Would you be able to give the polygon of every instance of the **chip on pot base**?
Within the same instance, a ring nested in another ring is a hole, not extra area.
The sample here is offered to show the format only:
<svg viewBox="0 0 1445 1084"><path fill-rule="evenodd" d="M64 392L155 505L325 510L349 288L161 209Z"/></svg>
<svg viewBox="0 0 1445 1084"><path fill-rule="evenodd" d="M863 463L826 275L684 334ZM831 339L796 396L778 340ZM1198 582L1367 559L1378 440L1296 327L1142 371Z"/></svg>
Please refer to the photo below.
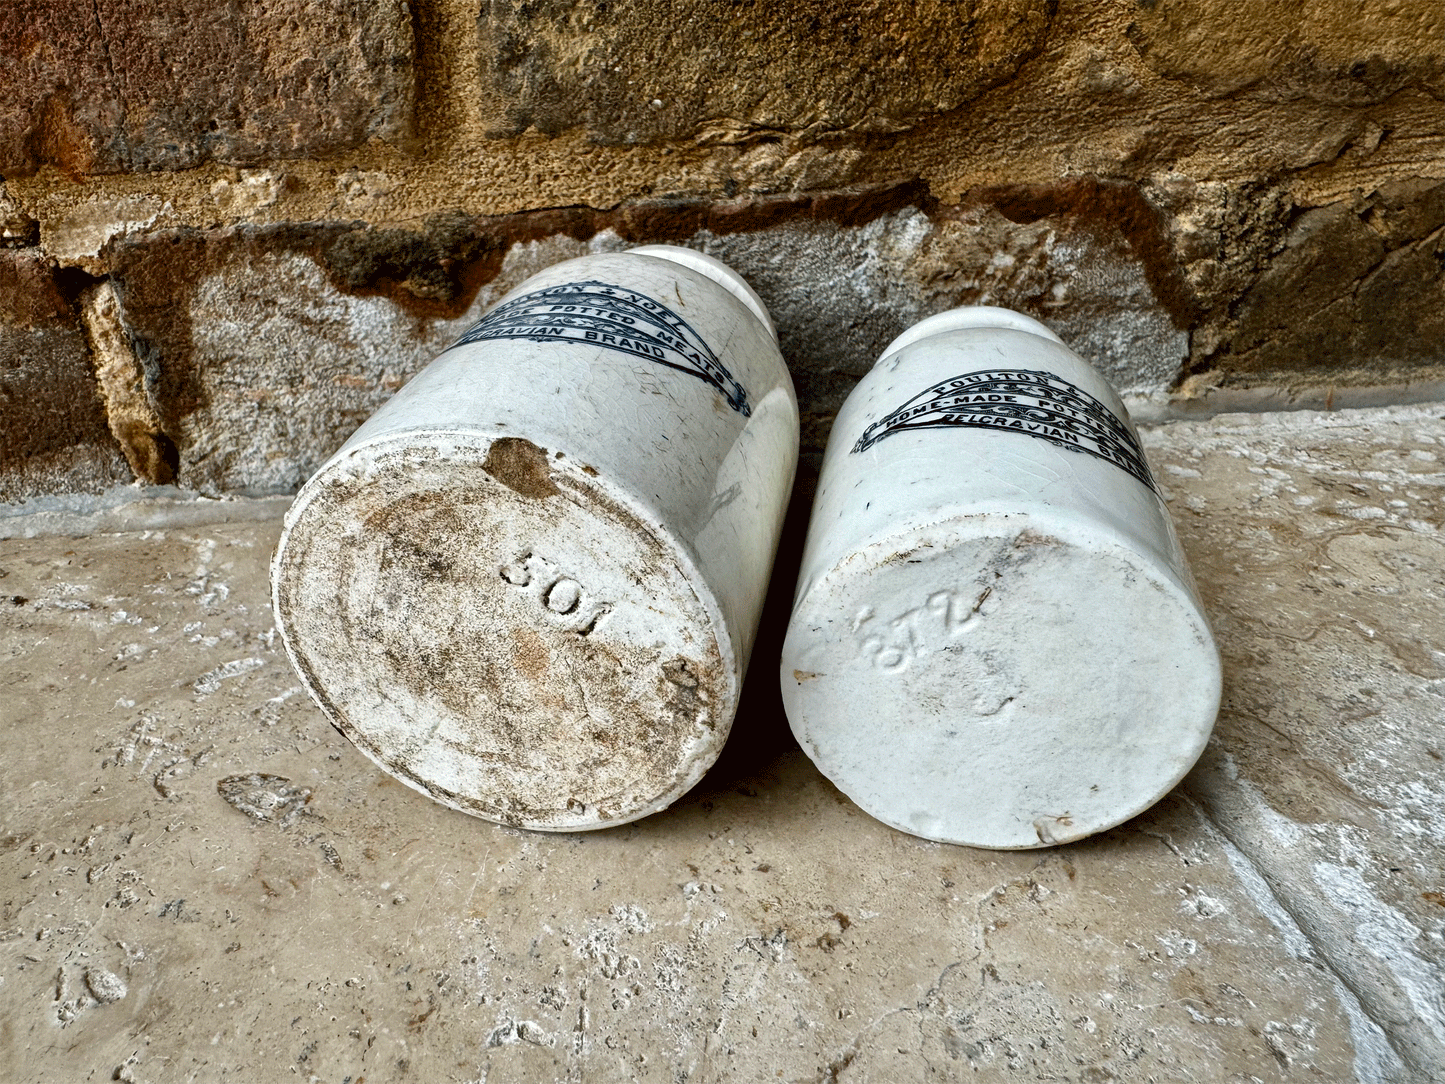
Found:
<svg viewBox="0 0 1445 1084"><path fill-rule="evenodd" d="M716 758L731 726L797 461L797 404L765 310L740 278L720 264L685 249L651 248L559 264L521 285L381 409L304 487L288 515L273 569L273 602L286 647L308 690L344 734L382 769L449 806L507 825L561 831L620 825L665 807L696 783Z"/></svg>
<svg viewBox="0 0 1445 1084"><path fill-rule="evenodd" d="M1123 406L1104 380L1040 324L1006 310L973 308L932 317L900 337L854 391L837 418L826 453L780 671L784 702L793 731L822 772L867 812L896 828L934 840L991 848L1027 848L1069 842L1116 825L1156 802L1188 771L1204 747L1219 707L1219 656L1171 525Z"/></svg>

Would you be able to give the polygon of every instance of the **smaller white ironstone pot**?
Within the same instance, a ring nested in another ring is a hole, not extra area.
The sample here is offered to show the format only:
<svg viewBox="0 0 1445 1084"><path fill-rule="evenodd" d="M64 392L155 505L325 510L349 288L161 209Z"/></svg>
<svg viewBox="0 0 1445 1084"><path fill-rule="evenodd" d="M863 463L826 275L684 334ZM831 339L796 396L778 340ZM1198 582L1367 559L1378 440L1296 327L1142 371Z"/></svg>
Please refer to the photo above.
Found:
<svg viewBox="0 0 1445 1084"><path fill-rule="evenodd" d="M767 311L744 281L724 265L687 249L655 246L559 263L517 287L367 421L304 486L288 514L273 566L273 603L285 646L306 687L339 729L384 770L451 807L511 826L562 831L620 824L664 808L696 783L717 757L730 727L763 600L797 459L799 411Z"/></svg>
<svg viewBox="0 0 1445 1084"><path fill-rule="evenodd" d="M781 666L783 698L792 729L821 770L863 809L896 828L934 840L992 848L1030 848L1075 840L1125 821L1166 794L1198 758L1213 726L1222 687L1218 653L1173 528L1125 409L1103 378L1040 323L1004 309L961 308L925 320L895 340L839 411L825 456Z"/></svg>

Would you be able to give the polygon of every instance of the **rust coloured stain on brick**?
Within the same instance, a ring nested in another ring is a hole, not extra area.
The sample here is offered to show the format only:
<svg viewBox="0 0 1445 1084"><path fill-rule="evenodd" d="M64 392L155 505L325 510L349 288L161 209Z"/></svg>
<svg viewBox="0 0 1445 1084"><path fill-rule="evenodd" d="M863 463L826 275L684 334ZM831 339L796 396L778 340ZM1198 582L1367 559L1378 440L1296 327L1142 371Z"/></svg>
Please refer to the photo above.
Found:
<svg viewBox="0 0 1445 1084"><path fill-rule="evenodd" d="M1198 317L1198 307L1182 275L1180 264L1170 247L1165 216L1148 202L1138 185L1083 176L1044 184L1007 185L972 191L964 203L992 205L1010 221L1021 224L1062 217L1078 218L1096 230L1119 233L1143 268L1151 290L1169 312L1177 328L1189 327Z"/></svg>

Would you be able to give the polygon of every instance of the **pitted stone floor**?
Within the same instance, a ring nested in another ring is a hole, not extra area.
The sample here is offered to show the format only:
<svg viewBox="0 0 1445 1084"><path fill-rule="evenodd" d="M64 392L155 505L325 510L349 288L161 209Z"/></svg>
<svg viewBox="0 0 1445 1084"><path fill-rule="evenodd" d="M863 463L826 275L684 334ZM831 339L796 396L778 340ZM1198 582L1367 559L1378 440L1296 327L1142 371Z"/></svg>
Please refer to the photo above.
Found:
<svg viewBox="0 0 1445 1084"><path fill-rule="evenodd" d="M820 776L790 738L778 704L776 666L799 530L785 549L739 717L724 757L698 788L670 809L631 826L593 834L545 835L500 828L445 809L383 775L339 736L300 690L273 631L266 575L284 501L155 504L145 510L7 520L0 564L0 1079L7 1081L647 1082L1178 1081L1434 1081L1445 1077L1445 404L1342 412L1228 416L1147 427L1144 438L1215 625L1227 669L1223 712L1201 764L1155 809L1099 837L1057 849L1001 854L922 842L870 820Z"/></svg>

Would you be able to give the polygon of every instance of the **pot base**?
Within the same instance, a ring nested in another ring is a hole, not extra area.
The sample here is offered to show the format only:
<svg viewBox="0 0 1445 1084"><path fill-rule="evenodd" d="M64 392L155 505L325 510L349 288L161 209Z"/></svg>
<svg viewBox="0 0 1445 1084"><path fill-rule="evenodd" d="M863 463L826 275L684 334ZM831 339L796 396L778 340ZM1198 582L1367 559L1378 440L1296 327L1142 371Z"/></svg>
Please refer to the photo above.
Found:
<svg viewBox="0 0 1445 1084"><path fill-rule="evenodd" d="M784 701L794 733L825 775L869 814L908 833L940 841L989 848L1028 848L1068 842L1116 825L1153 804L1179 780L1203 751L1221 695L1219 662L1207 627L1182 586L1163 579L1132 551L1066 527L1050 531L1021 515L954 520L868 546L812 584L796 607L781 662Z"/></svg>
<svg viewBox="0 0 1445 1084"><path fill-rule="evenodd" d="M731 722L737 670L717 612L686 556L588 467L524 439L479 433L409 433L351 450L308 483L289 514L273 568L274 609L287 648L308 689L339 729L373 761L404 782L455 808L502 824L560 832L621 824L664 808L694 784L717 757Z"/></svg>

